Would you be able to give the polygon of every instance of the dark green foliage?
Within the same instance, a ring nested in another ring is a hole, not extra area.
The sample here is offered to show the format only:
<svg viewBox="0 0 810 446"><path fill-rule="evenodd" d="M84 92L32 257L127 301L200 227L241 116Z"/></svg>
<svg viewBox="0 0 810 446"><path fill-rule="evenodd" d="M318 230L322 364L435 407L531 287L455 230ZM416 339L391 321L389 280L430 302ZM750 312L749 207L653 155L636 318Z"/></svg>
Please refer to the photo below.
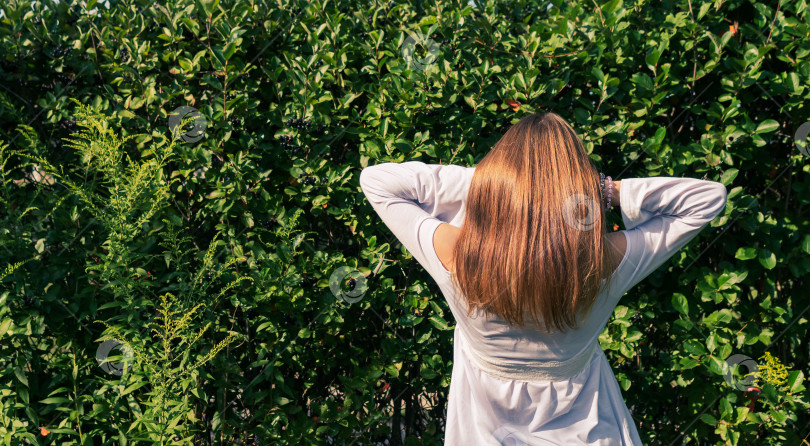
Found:
<svg viewBox="0 0 810 446"><path fill-rule="evenodd" d="M572 122L601 169L616 179L662 175L711 179L729 186L727 209L696 240L626 296L600 338L646 444L798 444L810 431L803 371L808 362L809 162L793 141L799 127L810 119L810 32L806 1L582 1L408 2L180 1L40 2L9 0L0 5L0 275L0 440L4 444L363 444L389 439L390 444L424 444L441 444L452 361L452 317L432 280L400 246L366 202L357 184L360 168L380 162L413 160L473 165L511 124L528 112L554 111ZM726 362L734 353L760 359L766 350L791 369L784 387L765 382L751 414L748 394L725 383ZM135 361L123 375L107 374L95 357L107 337L131 344ZM368 289L360 300L336 298L330 290L330 275L346 265ZM200 110L173 134L172 113L182 106Z"/></svg>

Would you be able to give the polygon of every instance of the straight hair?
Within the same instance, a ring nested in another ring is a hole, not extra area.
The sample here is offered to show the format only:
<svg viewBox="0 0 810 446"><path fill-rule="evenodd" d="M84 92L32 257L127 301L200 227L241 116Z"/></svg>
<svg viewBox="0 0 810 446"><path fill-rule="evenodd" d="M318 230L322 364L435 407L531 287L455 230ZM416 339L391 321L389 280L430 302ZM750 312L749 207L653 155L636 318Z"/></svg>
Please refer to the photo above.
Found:
<svg viewBox="0 0 810 446"><path fill-rule="evenodd" d="M578 328L577 314L588 315L599 293L603 276L617 264L615 256L606 257L606 220L598 171L572 127L559 115L550 112L525 116L511 127L477 165L468 192L465 217L453 255L453 283L467 302L469 316L477 309L496 315L514 326L533 325L544 333Z"/></svg>

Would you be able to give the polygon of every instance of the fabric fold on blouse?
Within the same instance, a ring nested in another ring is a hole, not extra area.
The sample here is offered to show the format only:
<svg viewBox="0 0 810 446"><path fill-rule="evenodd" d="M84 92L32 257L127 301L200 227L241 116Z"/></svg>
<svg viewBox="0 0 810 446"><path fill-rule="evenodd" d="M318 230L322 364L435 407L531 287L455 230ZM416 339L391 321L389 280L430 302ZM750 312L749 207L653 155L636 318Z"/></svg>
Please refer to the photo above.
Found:
<svg viewBox="0 0 810 446"><path fill-rule="evenodd" d="M364 168L360 175L360 186L372 207L395 236L436 281L455 318L453 361L445 434L445 445L642 445L636 426L623 399L619 385L597 340L620 298L631 288L661 266L724 210L728 191L721 183L698 179L669 177L627 178L621 180L620 211L626 229L621 231L627 240L626 254L613 274L611 287L601 291L592 310L579 329L564 333L544 334L531 327L512 327L500 318L477 311L468 317L463 296L456 295L449 272L444 268L433 247L433 233L442 222L461 228L464 220L466 198L475 168L410 161L399 163L384 163ZM568 361L587 353L584 369L572 376L550 379L530 378L509 370L532 370L541 365Z"/></svg>

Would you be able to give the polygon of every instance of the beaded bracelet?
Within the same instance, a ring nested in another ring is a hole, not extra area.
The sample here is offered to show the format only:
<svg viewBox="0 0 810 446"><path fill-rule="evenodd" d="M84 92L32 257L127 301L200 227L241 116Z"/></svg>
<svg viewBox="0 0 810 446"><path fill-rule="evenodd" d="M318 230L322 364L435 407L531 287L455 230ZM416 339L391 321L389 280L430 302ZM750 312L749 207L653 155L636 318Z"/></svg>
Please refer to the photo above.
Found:
<svg viewBox="0 0 810 446"><path fill-rule="evenodd" d="M611 209L613 182L612 177L603 175L605 174L601 172L599 173L600 179L600 187L602 195L602 198L605 203L606 211ZM605 196L607 197L605 200Z"/></svg>
<svg viewBox="0 0 810 446"><path fill-rule="evenodd" d="M600 172L599 171L600 183L600 190L602 194L602 198L604 199L604 185L605 177L604 173Z"/></svg>

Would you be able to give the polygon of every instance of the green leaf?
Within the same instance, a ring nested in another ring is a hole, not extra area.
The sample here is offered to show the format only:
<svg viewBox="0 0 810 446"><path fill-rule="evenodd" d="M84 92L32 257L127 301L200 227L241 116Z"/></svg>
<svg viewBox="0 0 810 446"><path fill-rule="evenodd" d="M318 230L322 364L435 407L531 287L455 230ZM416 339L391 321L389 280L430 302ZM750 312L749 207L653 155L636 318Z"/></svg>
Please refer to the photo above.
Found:
<svg viewBox="0 0 810 446"><path fill-rule="evenodd" d="M771 250L763 249L758 252L758 259L762 266L769 270L773 269L776 265L776 258L775 254L770 251Z"/></svg>
<svg viewBox="0 0 810 446"><path fill-rule="evenodd" d="M49 428L50 433L57 434L63 434L79 436L78 432L72 429L68 428Z"/></svg>
<svg viewBox="0 0 810 446"><path fill-rule="evenodd" d="M697 367L700 363L700 362L697 358L693 357L689 356L691 357L682 357L679 361L679 363L682 369L686 370L691 369Z"/></svg>
<svg viewBox="0 0 810 446"><path fill-rule="evenodd" d="M129 103L129 108L132 109L137 109L141 107L142 107L145 102L145 99L141 97L132 97Z"/></svg>
<svg viewBox="0 0 810 446"><path fill-rule="evenodd" d="M443 317L444 313L440 306L433 300L432 299L428 301L428 302L432 309L434 313L438 315Z"/></svg>
<svg viewBox="0 0 810 446"><path fill-rule="evenodd" d="M735 179L739 172L739 170L735 168L730 168L725 171L721 176L720 181L722 184L727 186Z"/></svg>
<svg viewBox="0 0 810 446"><path fill-rule="evenodd" d="M758 341L765 345L771 344L770 343L774 333L771 330L767 329L763 329L761 333L756 338Z"/></svg>
<svg viewBox="0 0 810 446"><path fill-rule="evenodd" d="M802 370L790 371L787 381L788 390L792 393L797 393L801 392L805 389L804 382L805 378Z"/></svg>
<svg viewBox="0 0 810 446"><path fill-rule="evenodd" d="M700 419L711 426L715 426L717 423L717 419L712 415L708 414L704 414L700 416Z"/></svg>
<svg viewBox="0 0 810 446"><path fill-rule="evenodd" d="M755 258L757 254L756 248L750 247L741 247L737 249L735 254L735 258L742 260L747 260Z"/></svg>
<svg viewBox="0 0 810 446"><path fill-rule="evenodd" d="M655 48L648 50L648 51L645 57L645 60L649 68L655 72L655 68L661 55L661 51Z"/></svg>
<svg viewBox="0 0 810 446"><path fill-rule="evenodd" d="M49 397L39 402L42 404L59 404L70 403L71 401L70 399L63 397Z"/></svg>
<svg viewBox="0 0 810 446"><path fill-rule="evenodd" d="M656 131L656 132L653 138L655 146L659 146L662 142L666 134L666 128L664 127L659 127Z"/></svg>
<svg viewBox="0 0 810 446"><path fill-rule="evenodd" d="M6 332L8 331L12 324L12 320L11 318L7 318L1 323L0 324L0 338L5 335Z"/></svg>
<svg viewBox="0 0 810 446"><path fill-rule="evenodd" d="M639 340L643 337L643 333L639 330L634 327L633 328L629 330L627 335L624 339L625 342L635 342Z"/></svg>
<svg viewBox="0 0 810 446"><path fill-rule="evenodd" d="M735 420L734 419L734 424L739 424L743 422L747 417L749 412L749 410L747 406L742 406L744 407L738 407L736 408L737 416Z"/></svg>
<svg viewBox="0 0 810 446"><path fill-rule="evenodd" d="M466 103L472 108L474 109L476 108L476 104L472 96L466 96L466 94L463 98Z"/></svg>
<svg viewBox="0 0 810 446"><path fill-rule="evenodd" d="M437 315L433 315L428 318L431 324L440 330L445 331L453 329L453 327L450 327L448 323L441 317Z"/></svg>
<svg viewBox="0 0 810 446"><path fill-rule="evenodd" d="M783 424L786 420L788 415L784 412L775 410L770 412L773 420L776 424Z"/></svg>
<svg viewBox="0 0 810 446"><path fill-rule="evenodd" d="M428 328L428 329L424 331L417 337L416 342L417 344L421 344L426 342L431 339L432 334L432 330Z"/></svg>
<svg viewBox="0 0 810 446"><path fill-rule="evenodd" d="M623 373L620 378L617 375L617 380L624 391L626 391L631 387L632 383L633 382L629 379L628 379Z"/></svg>
<svg viewBox="0 0 810 446"><path fill-rule="evenodd" d="M16 376L21 383L27 387L28 387L28 380L23 369L19 367L14 368L14 372Z"/></svg>
<svg viewBox="0 0 810 446"><path fill-rule="evenodd" d="M755 46L749 43L746 50L743 55L743 57L746 63L746 66L750 65L756 62L759 58L759 52Z"/></svg>
<svg viewBox="0 0 810 446"><path fill-rule="evenodd" d="M688 339L684 344L684 350L691 354L696 355L705 355L707 352L703 345L699 341L692 339Z"/></svg>
<svg viewBox="0 0 810 446"><path fill-rule="evenodd" d="M699 20L703 18L708 11L712 5L711 1L706 3L702 4L697 15L697 20Z"/></svg>
<svg viewBox="0 0 810 446"><path fill-rule="evenodd" d="M409 314L400 319L400 323L405 326L414 326L419 324L423 322L425 318L426 317L422 317L416 316L412 314Z"/></svg>
<svg viewBox="0 0 810 446"><path fill-rule="evenodd" d="M207 17L211 17L214 11L217 7L219 3L219 0L197 0L198 7L204 11Z"/></svg>
<svg viewBox="0 0 810 446"><path fill-rule="evenodd" d="M792 72L788 74L787 84L788 84L792 93L797 93L800 89L801 82L797 73L793 72Z"/></svg>
<svg viewBox="0 0 810 446"><path fill-rule="evenodd" d="M192 65L191 61L186 58L182 57L177 58L178 63L183 71L188 72L192 70Z"/></svg>
<svg viewBox="0 0 810 446"><path fill-rule="evenodd" d="M635 84L642 94L649 94L654 88L654 83L652 79L646 73L637 72L631 77L631 81Z"/></svg>
<svg viewBox="0 0 810 446"><path fill-rule="evenodd" d="M716 356L708 356L709 367L712 372L718 375L725 375L728 371L729 368L727 363Z"/></svg>
<svg viewBox="0 0 810 446"><path fill-rule="evenodd" d="M230 59L232 57L236 50L237 46L238 46L237 41L233 41L228 43L222 51L223 56L226 61Z"/></svg>
<svg viewBox="0 0 810 446"><path fill-rule="evenodd" d="M598 66L596 66L592 69L591 74L602 84L605 80L605 76L601 69L600 70Z"/></svg>
<svg viewBox="0 0 810 446"><path fill-rule="evenodd" d="M394 364L390 364L386 366L385 365L385 370L388 374L389 376L394 377L398 377L400 369L402 368L402 362L401 362Z"/></svg>
<svg viewBox="0 0 810 446"><path fill-rule="evenodd" d="M712 353L716 348L719 342L718 337L715 333L711 333L708 337L706 342L706 346L708 350L709 353Z"/></svg>
<svg viewBox="0 0 810 446"><path fill-rule="evenodd" d="M613 15L614 12L621 7L623 3L622 0L612 0L605 3L602 7L604 14L608 16Z"/></svg>
<svg viewBox="0 0 810 446"><path fill-rule="evenodd" d="M680 313L688 317L688 303L686 298L683 294L675 293L672 298L672 304L675 309Z"/></svg>
<svg viewBox="0 0 810 446"><path fill-rule="evenodd" d="M211 49L213 53L215 57L214 59L217 63L213 66L224 70L225 63L226 65L226 60L221 48L219 47L215 47Z"/></svg>
<svg viewBox="0 0 810 446"><path fill-rule="evenodd" d="M779 123L775 120L771 119L766 120L761 122L756 128L755 133L760 134L768 133L772 132L776 130L780 127Z"/></svg>
<svg viewBox="0 0 810 446"><path fill-rule="evenodd" d="M730 403L727 398L721 398L719 406L720 410L721 418L729 420L734 416L734 411Z"/></svg>

